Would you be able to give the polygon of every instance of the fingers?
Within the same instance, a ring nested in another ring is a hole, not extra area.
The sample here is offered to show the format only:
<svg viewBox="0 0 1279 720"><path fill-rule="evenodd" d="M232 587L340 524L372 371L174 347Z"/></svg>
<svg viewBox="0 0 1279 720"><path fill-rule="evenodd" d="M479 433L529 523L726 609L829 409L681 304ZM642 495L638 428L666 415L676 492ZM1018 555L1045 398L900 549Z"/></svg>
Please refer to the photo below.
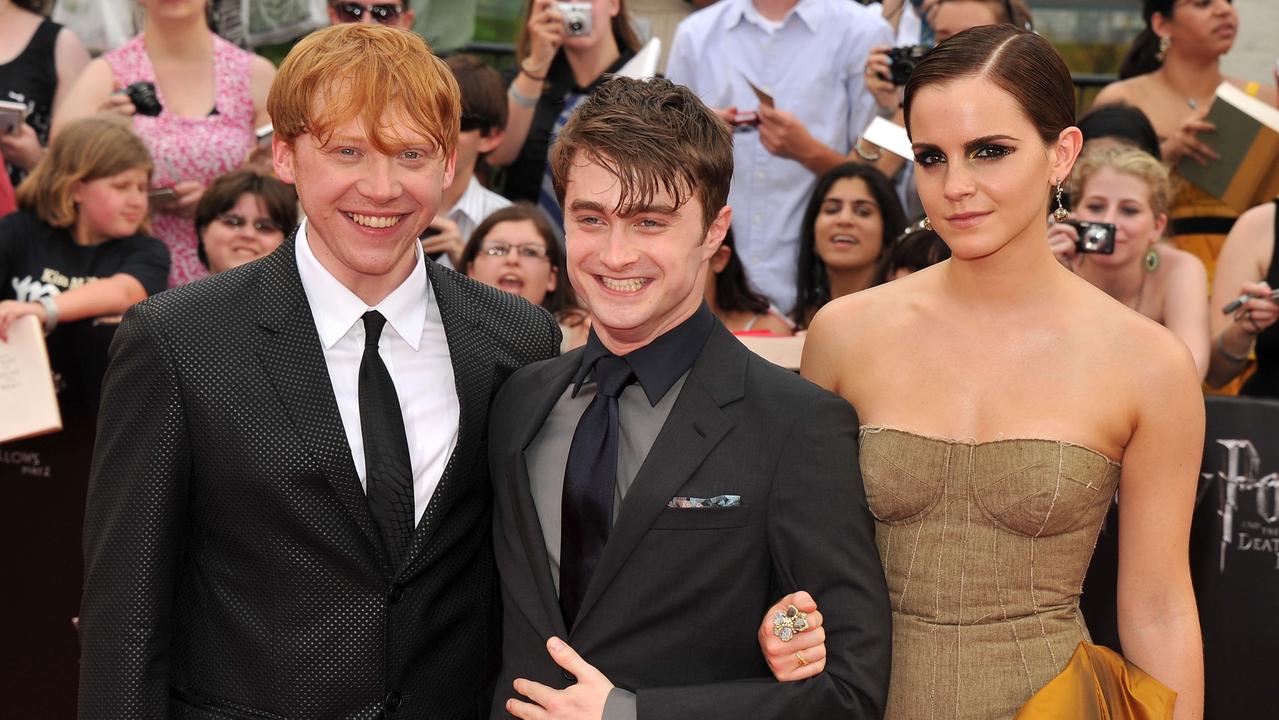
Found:
<svg viewBox="0 0 1279 720"><path fill-rule="evenodd" d="M547 707L553 700L557 690L537 682L521 678L513 681L513 687L517 693L531 700L539 706L543 708Z"/></svg>
<svg viewBox="0 0 1279 720"><path fill-rule="evenodd" d="M107 100L100 105L98 109L102 112L112 112L127 116L130 116L136 113L136 109L129 97L123 93L117 92L109 96Z"/></svg>
<svg viewBox="0 0 1279 720"><path fill-rule="evenodd" d="M568 644L554 636L547 640L547 649L552 658L562 669L566 670L577 678L579 682L602 675L595 668L588 663L574 650Z"/></svg>
<svg viewBox="0 0 1279 720"><path fill-rule="evenodd" d="M548 720L550 717L549 713L539 706L513 699L508 699L506 703L506 709L508 713L522 720Z"/></svg>
<svg viewBox="0 0 1279 720"><path fill-rule="evenodd" d="M824 671L826 662L826 651L824 645L809 649L793 651L784 657L779 659L776 665L770 664L770 668L778 681L789 682L806 679L817 675Z"/></svg>

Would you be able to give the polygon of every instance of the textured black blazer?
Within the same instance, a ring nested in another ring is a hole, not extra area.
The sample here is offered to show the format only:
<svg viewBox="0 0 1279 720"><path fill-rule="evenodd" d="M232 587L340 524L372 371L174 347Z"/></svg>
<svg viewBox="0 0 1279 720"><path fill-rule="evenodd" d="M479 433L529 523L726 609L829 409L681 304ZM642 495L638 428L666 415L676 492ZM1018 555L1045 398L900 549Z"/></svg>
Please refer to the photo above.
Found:
<svg viewBox="0 0 1279 720"><path fill-rule="evenodd" d="M856 413L842 399L754 355L717 322L626 497L572 630L566 629L551 578L542 530L530 491L525 451L580 365L581 350L518 370L501 390L491 412L490 459L495 490L494 541L502 591L504 648L492 717L507 718L504 706L517 676L564 688L570 681L548 656L544 643L552 635L563 638L618 686L637 693L639 718L879 718L882 714L888 690L891 622L889 600L858 467ZM776 683L764 660L755 634L770 604L798 588L812 592L822 610L829 654L825 672L809 681ZM740 494L740 507L689 509L667 507L672 497L712 497Z"/></svg>
<svg viewBox="0 0 1279 720"><path fill-rule="evenodd" d="M413 538L410 558L399 568L390 567L360 486L289 237L277 251L259 261L153 297L128 311L112 345L88 495L84 538L86 584L81 611L82 651L80 718L474 718L486 712L497 650L497 598L490 540L491 493L486 461L488 405L512 370L558 352L559 330L547 312L426 261L427 274L442 314L460 402L459 440Z"/></svg>

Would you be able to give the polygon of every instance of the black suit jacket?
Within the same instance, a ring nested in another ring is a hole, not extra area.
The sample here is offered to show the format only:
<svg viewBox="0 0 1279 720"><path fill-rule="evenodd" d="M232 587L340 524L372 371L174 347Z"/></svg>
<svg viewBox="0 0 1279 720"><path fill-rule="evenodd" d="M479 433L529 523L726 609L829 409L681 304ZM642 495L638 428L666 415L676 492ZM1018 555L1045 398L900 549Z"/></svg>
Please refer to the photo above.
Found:
<svg viewBox="0 0 1279 720"><path fill-rule="evenodd" d="M268 258L156 296L129 310L114 340L104 393L85 521L86 586L82 606L81 718L348 718L399 717L474 718L486 712L497 647L497 596L490 540L491 493L486 460L488 406L497 389L515 368L557 353L560 332L548 314L517 298L426 262L430 285L441 309L460 402L459 440L413 538L410 558L398 569L389 565L356 473L290 239Z"/></svg>
<svg viewBox="0 0 1279 720"><path fill-rule="evenodd" d="M503 617L502 667L493 706L493 717L509 717L503 707L518 676L561 688L571 683L544 650L548 636L562 637L617 686L637 693L639 718L878 718L882 715L888 687L891 621L889 602L858 467L855 413L845 401L750 353L718 321L623 503L573 629L565 628L550 573L544 539L532 497L524 453L580 364L581 350L521 369L502 388L491 412L490 453L495 494L494 537L502 591ZM811 590L823 613L829 656L825 673L798 683L776 683L764 661L755 633L772 601L796 589ZM674 509L667 506L672 497L712 497L727 494L741 495L740 508Z"/></svg>

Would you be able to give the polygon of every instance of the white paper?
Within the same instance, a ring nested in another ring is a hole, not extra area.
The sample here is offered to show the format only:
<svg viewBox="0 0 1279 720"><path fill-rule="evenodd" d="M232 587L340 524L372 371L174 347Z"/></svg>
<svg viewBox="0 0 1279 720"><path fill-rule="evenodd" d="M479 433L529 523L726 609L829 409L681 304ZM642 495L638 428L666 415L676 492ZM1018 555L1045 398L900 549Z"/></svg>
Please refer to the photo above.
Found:
<svg viewBox="0 0 1279 720"><path fill-rule="evenodd" d="M863 134L864 139L909 161L914 163L914 154L905 128L881 117L875 117Z"/></svg>
<svg viewBox="0 0 1279 720"><path fill-rule="evenodd" d="M661 39L654 37L629 61L615 74L619 76L637 79L648 79L656 75L661 53Z"/></svg>
<svg viewBox="0 0 1279 720"><path fill-rule="evenodd" d="M0 341L0 409L0 443L60 430L62 426L60 413L42 329L36 317L28 315L17 319L8 329L8 341Z"/></svg>

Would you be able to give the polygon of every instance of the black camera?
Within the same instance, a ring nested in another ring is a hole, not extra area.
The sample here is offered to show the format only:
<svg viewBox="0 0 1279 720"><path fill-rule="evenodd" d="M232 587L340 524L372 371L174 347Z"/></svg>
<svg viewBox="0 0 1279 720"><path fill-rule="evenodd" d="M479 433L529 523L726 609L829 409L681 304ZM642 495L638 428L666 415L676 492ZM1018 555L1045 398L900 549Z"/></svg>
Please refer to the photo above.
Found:
<svg viewBox="0 0 1279 720"><path fill-rule="evenodd" d="M904 86L908 81L915 68L928 50L927 46L915 45L894 48L890 49L887 54L890 66L890 80L894 86Z"/></svg>
<svg viewBox="0 0 1279 720"><path fill-rule="evenodd" d="M1073 221L1066 222L1077 230L1076 248L1079 253L1113 254L1115 247L1115 238L1116 228L1114 224L1101 222Z"/></svg>
<svg viewBox="0 0 1279 720"><path fill-rule="evenodd" d="M140 81L128 85L123 91L133 104L137 113L146 116L158 116L162 111L162 106L157 97L155 85L147 81Z"/></svg>

